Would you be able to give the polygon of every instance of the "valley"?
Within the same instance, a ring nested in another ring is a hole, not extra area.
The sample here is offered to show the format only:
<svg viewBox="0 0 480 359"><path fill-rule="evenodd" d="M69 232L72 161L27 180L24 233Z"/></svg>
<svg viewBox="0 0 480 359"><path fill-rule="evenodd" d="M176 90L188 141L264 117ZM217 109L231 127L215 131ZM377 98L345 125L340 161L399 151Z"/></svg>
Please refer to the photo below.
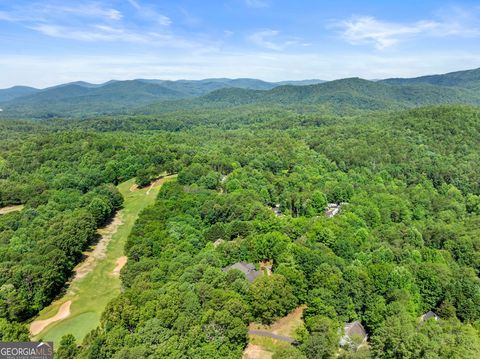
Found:
<svg viewBox="0 0 480 359"><path fill-rule="evenodd" d="M480 8L478 0L371 1L187 0L19 0L0 3L0 359L27 359L480 359L480 50Z"/></svg>
<svg viewBox="0 0 480 359"><path fill-rule="evenodd" d="M145 208L154 203L155 198L162 184L175 177L166 177L149 186L135 191L130 191L133 181L127 181L117 186L125 201L123 207L108 225L98 231L101 236L100 240L94 247L93 251L86 253L86 259L74 269L75 274L62 298L55 300L50 306L46 307L30 325L30 331L33 338L52 341L58 345L65 332L72 333L79 342L92 330L98 326L102 314L107 304L120 293L121 285L119 276L121 268L126 262L126 258L123 254L123 249L127 238L140 212Z"/></svg>
<svg viewBox="0 0 480 359"><path fill-rule="evenodd" d="M480 110L475 104L476 70L430 78L377 81L350 79L296 86L280 85L270 89L221 88L176 103L156 102L144 113L113 115L107 112L79 118L61 110L61 118L0 119L0 175L0 341L52 340L59 358L231 358L346 359L423 357L468 359L479 357L480 283L480 175L479 170Z"/></svg>

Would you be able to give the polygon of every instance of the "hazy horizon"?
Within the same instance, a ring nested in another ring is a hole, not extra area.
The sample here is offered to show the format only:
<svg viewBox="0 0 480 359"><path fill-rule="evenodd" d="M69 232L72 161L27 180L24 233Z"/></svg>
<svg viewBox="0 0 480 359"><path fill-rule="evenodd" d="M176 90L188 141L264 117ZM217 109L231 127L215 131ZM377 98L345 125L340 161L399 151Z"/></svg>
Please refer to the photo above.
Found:
<svg viewBox="0 0 480 359"><path fill-rule="evenodd" d="M81 82L96 86L101 86L110 82L129 81L173 81L171 82L180 81L195 81L218 80L238 80L245 79L256 80L273 83L291 82L314 81L321 81L326 82L346 79L351 78L360 78L369 81L379 81L391 78L405 78L395 76L384 78L368 79L357 76L353 76L351 77L337 78L330 80L326 80L319 78L290 79L286 79L277 81L270 81L259 78L245 77L239 78L219 77L191 79L184 78L172 79L150 78L138 78L116 79L111 79L100 83L91 82L80 79L63 83L59 83L44 87L38 87L22 84L18 84L7 87L0 87L0 91L14 87L32 87L41 90ZM419 74L418 77L437 75L443 75L444 73L428 73L424 74ZM458 69L450 72L459 72L477 69L473 68L471 69Z"/></svg>

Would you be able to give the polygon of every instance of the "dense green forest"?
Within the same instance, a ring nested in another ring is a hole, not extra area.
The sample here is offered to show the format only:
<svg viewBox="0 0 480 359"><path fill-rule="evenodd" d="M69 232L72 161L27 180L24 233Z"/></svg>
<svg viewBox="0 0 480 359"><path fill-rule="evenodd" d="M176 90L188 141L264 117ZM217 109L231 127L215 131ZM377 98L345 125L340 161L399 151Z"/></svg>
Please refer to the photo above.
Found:
<svg viewBox="0 0 480 359"><path fill-rule="evenodd" d="M275 358L436 358L480 358L480 176L478 172L480 133L480 109L450 104L402 110L390 105L385 112L362 111L339 113L307 107L307 111L287 106L276 100L274 105L243 103L235 107L202 108L147 115L97 116L82 120L0 121L0 206L25 204L23 211L0 215L0 340L27 340L26 322L59 294L85 248L96 241L95 229L108 221L123 202L113 185L133 177L144 186L161 173L178 173L177 181L163 185L155 205L142 212L124 250L129 260L121 274L124 292L108 305L99 327L85 338L79 349L67 332L58 350L59 358L239 358L247 344L249 322L271 323L304 303L305 330L298 333L299 345L275 354ZM368 332L368 346L349 345L338 351L345 322L360 321ZM221 270L237 262L259 263L266 260L273 263L272 275L262 275L250 283L241 272ZM327 203L343 203L339 214L329 219L324 213ZM420 316L432 310L440 319L421 322ZM278 87L272 92L285 94L290 88ZM271 210L278 204L282 215Z"/></svg>

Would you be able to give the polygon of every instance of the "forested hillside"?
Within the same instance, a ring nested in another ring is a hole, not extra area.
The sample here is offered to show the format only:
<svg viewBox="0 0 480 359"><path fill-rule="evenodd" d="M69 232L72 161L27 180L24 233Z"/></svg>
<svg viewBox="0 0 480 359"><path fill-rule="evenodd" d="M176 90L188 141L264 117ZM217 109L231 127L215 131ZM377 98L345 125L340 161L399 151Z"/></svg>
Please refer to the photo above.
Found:
<svg viewBox="0 0 480 359"><path fill-rule="evenodd" d="M107 307L99 327L84 339L79 348L67 333L58 351L60 358L240 358L248 342L248 323L271 323L301 305L307 305L303 317L305 329L295 335L300 345L274 352L274 358L425 358L475 358L480 356L480 236L480 178L477 169L479 161L480 112L477 107L435 106L405 110L334 115L330 112L287 110L280 104L270 107L250 104L229 109L186 110L146 116L98 117L86 120L0 121L0 205L25 204L23 211L0 215L0 340L27 339L24 323L57 296L85 246L95 241L94 231L121 206L121 199L112 185L134 176L143 185L163 172L179 174L176 182L165 184L154 206L143 211L124 248L129 260L121 275L124 292ZM241 272L221 270L237 262L272 264L272 275L262 274L251 283ZM354 341L338 350L345 324L358 320L368 333L367 346ZM301 95L292 96L288 85L266 92L295 101L316 102L321 94L315 85L301 88ZM371 82L355 80L328 85L333 91L361 85L358 96L372 89ZM324 215L327 203L342 204L339 213L331 218ZM439 317L422 322L419 318L430 310Z"/></svg>
<svg viewBox="0 0 480 359"><path fill-rule="evenodd" d="M40 90L31 87L23 86L16 86L6 89L0 89L0 102L4 102L6 101L13 100L13 99L25 96L30 95Z"/></svg>
<svg viewBox="0 0 480 359"><path fill-rule="evenodd" d="M454 73L409 79L389 79L381 81L370 81L358 78L350 78L326 82L318 80L271 82L252 79L208 79L196 81L183 80L175 81L150 80L110 81L104 84L96 85L83 82L75 82L41 90L29 89L34 92L20 97L13 89L0 90L0 118L34 118L38 119L59 118L89 118L93 116L156 114L183 110L196 111L205 109L216 110L248 105L255 107L281 107L298 111L310 111L334 114L353 114L367 111L396 110L428 105L447 104L479 105L480 70L469 70Z"/></svg>
<svg viewBox="0 0 480 359"><path fill-rule="evenodd" d="M78 117L96 114L130 113L140 106L161 101L185 99L202 96L212 91L227 88L235 88L259 90L269 90L281 85L302 85L323 82L319 80L295 81L286 81L279 83L275 83L246 78L244 79L225 79L183 80L172 81L143 79L124 81L109 81L103 84L93 84L80 81L59 85L41 90L23 86L18 86L7 89L0 90L0 106L7 117L34 117L45 118L71 116Z"/></svg>
<svg viewBox="0 0 480 359"><path fill-rule="evenodd" d="M443 75L435 75L423 76L409 79L395 78L383 80L384 83L399 85L410 84L427 84L444 86L466 88L476 90L480 89L480 68L478 69L454 72Z"/></svg>

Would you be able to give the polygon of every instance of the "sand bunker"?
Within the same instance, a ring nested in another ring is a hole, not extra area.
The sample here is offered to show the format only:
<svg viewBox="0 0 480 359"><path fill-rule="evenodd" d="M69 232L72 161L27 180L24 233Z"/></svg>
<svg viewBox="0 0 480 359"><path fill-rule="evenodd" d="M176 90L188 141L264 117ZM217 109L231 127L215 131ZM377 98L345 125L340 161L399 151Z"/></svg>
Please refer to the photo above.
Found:
<svg viewBox="0 0 480 359"><path fill-rule="evenodd" d="M107 247L112 237L117 231L119 226L123 224L122 217L122 212L118 211L111 223L106 226L98 231L102 236L100 240L96 245L93 251L86 254L87 258L75 269L75 275L74 279L80 279L86 276L90 272L91 272L96 265L98 259L105 258L106 254Z"/></svg>
<svg viewBox="0 0 480 359"><path fill-rule="evenodd" d="M40 333L49 325L53 323L67 318L70 314L70 308L72 301L67 301L61 305L56 315L48 319L42 320L37 320L31 323L30 328L30 333L34 336Z"/></svg>
<svg viewBox="0 0 480 359"><path fill-rule="evenodd" d="M125 256L121 256L123 257L118 258L116 262L116 265L113 271L114 276L115 275L119 275L121 270L127 262L127 257Z"/></svg>

